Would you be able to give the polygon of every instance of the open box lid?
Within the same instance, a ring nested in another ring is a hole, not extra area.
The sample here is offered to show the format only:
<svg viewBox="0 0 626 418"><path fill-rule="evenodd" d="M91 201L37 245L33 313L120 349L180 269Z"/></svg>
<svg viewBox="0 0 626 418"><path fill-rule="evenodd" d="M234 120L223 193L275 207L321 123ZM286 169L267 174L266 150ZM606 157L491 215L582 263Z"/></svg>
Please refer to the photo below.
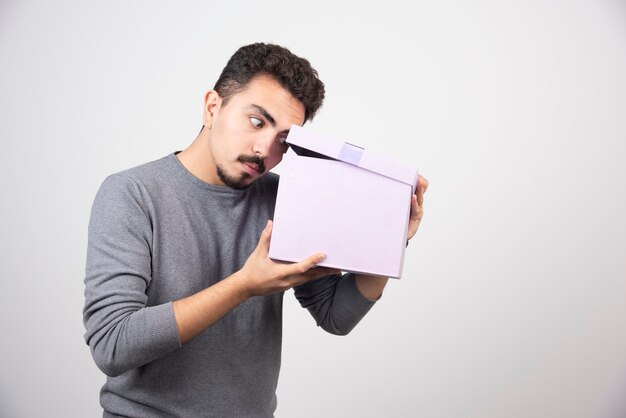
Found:
<svg viewBox="0 0 626 418"><path fill-rule="evenodd" d="M404 183L410 186L413 194L418 180L418 170L409 166L386 158L344 141L334 140L317 134L297 125L292 125L286 141L297 155L317 158L338 160Z"/></svg>

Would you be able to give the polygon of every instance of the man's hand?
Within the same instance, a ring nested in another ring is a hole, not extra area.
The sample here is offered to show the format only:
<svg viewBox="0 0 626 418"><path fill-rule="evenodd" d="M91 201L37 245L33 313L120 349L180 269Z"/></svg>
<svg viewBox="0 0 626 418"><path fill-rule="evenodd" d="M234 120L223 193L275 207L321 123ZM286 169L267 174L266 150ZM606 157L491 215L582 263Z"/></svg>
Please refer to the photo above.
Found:
<svg viewBox="0 0 626 418"><path fill-rule="evenodd" d="M323 276L339 273L341 271L334 269L314 266L326 258L324 253L318 253L310 256L298 263L283 264L272 261L269 257L269 247L273 223L269 220L262 233L257 247L247 260L242 269L235 274L242 284L246 297L267 295L287 290L293 287Z"/></svg>
<svg viewBox="0 0 626 418"><path fill-rule="evenodd" d="M313 267L325 258L324 254L320 253L313 255L298 263L288 264L275 263L269 257L269 245L271 236L272 222L270 220L262 233L259 242L254 252L250 255L242 269L232 275L197 293L173 302L173 309L179 333L180 343L184 344L250 297L271 294L286 290L292 287L326 275L340 273L336 269Z"/></svg>
<svg viewBox="0 0 626 418"><path fill-rule="evenodd" d="M423 196L427 189L429 184L428 180L423 177L419 175L415 193L412 197L411 204L411 211L407 239L411 239L415 235L417 231L423 216L423 203L424 199Z"/></svg>

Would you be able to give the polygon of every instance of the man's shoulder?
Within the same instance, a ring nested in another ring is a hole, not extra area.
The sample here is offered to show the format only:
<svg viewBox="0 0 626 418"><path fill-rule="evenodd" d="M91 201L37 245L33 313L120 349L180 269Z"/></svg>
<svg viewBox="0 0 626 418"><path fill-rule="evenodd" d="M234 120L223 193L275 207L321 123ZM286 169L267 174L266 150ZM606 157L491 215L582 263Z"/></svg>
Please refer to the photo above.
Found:
<svg viewBox="0 0 626 418"><path fill-rule="evenodd" d="M142 182L147 180L161 177L167 174L171 167L172 159L176 157L173 153L167 156L120 171L111 175L112 176L117 176L124 177L132 181L138 181Z"/></svg>
<svg viewBox="0 0 626 418"><path fill-rule="evenodd" d="M125 193L135 194L141 189L151 189L158 185L159 182L166 181L171 177L170 171L172 163L171 159L176 157L173 153L168 156L111 174L105 178L100 187L100 193L107 191L114 194Z"/></svg>
<svg viewBox="0 0 626 418"><path fill-rule="evenodd" d="M105 182L126 183L137 185L148 185L160 180L165 180L171 177L172 163L172 158L176 158L174 154L169 154L167 156L120 171L109 175L105 180Z"/></svg>

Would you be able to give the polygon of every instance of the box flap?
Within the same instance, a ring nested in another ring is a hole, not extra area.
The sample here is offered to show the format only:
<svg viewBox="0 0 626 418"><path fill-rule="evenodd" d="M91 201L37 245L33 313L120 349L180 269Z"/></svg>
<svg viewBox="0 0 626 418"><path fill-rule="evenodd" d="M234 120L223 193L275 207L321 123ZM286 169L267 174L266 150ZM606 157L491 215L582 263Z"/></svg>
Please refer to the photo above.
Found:
<svg viewBox="0 0 626 418"><path fill-rule="evenodd" d="M418 178L418 170L414 168L368 151L361 147L347 142L328 138L296 125L292 125L286 141L297 155L342 161L410 185L414 194Z"/></svg>

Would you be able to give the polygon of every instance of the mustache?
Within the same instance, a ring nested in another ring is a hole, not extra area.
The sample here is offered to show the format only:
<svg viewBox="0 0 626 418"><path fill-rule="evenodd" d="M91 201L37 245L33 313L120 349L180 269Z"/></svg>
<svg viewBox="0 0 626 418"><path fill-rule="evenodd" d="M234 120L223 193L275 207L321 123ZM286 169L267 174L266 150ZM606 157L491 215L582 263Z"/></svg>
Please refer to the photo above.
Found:
<svg viewBox="0 0 626 418"><path fill-rule="evenodd" d="M259 157L255 155L251 156L243 155L241 155L237 158L238 162L255 164L260 172L260 173L264 173L265 171L265 166L263 160Z"/></svg>

